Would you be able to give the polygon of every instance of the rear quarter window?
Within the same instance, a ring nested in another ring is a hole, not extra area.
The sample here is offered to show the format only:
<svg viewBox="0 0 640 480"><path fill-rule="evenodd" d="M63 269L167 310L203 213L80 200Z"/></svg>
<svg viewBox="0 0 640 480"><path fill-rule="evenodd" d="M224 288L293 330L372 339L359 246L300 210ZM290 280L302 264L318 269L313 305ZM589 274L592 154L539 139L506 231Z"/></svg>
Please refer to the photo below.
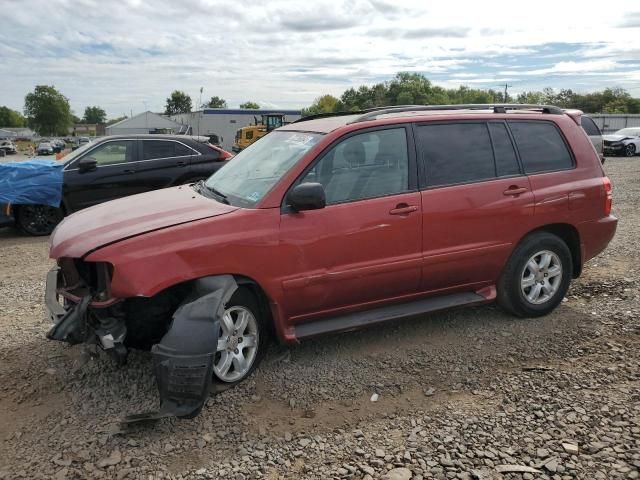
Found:
<svg viewBox="0 0 640 480"><path fill-rule="evenodd" d="M508 123L513 135L526 174L569 169L573 167L573 160L568 148L557 127L550 122L522 121L509 121Z"/></svg>
<svg viewBox="0 0 640 480"><path fill-rule="evenodd" d="M601 133L598 127L592 119L588 117L582 116L581 121L581 125L589 137L590 136L601 136Z"/></svg>

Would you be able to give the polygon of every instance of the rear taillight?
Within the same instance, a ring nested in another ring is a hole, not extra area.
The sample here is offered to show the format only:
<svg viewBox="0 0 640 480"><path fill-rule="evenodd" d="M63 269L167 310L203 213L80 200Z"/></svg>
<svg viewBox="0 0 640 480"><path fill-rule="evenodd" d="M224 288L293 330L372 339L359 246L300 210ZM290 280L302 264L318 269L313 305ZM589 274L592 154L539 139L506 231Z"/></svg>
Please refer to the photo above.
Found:
<svg viewBox="0 0 640 480"><path fill-rule="evenodd" d="M605 176L603 179L603 183L606 197L605 200L605 215L610 215L612 208L612 199L613 201L612 192L612 184L609 178Z"/></svg>
<svg viewBox="0 0 640 480"><path fill-rule="evenodd" d="M217 147L210 143L206 145L208 146L213 150L215 150L218 154L219 155L218 159L223 161L228 159L234 156L230 153L222 149Z"/></svg>

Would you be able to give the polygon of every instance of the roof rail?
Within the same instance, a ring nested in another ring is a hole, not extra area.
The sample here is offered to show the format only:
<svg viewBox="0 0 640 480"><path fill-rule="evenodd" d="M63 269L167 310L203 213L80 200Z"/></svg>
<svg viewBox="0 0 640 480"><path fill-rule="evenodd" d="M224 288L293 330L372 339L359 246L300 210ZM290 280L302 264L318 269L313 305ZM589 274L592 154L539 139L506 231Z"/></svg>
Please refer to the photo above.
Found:
<svg viewBox="0 0 640 480"><path fill-rule="evenodd" d="M300 118L290 123L296 123L311 120L330 117L351 115L364 114L370 110L359 110L357 111L347 111L333 112L314 114Z"/></svg>
<svg viewBox="0 0 640 480"><path fill-rule="evenodd" d="M453 105L408 105L388 107L380 107L364 112L361 116L349 123L354 123L366 121L374 119L380 115L405 112L420 111L462 110L480 110L493 109L493 113L505 113L509 110L538 110L545 114L552 114L561 115L565 113L561 108L555 106L545 105L523 104L457 104Z"/></svg>

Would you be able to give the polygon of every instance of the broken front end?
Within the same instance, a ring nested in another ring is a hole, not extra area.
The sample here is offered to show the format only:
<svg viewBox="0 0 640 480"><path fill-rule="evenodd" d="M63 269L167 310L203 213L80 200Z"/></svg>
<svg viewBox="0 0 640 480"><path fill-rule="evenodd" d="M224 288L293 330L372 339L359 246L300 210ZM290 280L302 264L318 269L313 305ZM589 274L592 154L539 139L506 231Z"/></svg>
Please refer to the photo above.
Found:
<svg viewBox="0 0 640 480"><path fill-rule="evenodd" d="M45 300L53 325L47 335L49 339L62 341L72 344L95 344L102 348L120 365L125 364L129 347L150 349L160 397L160 411L133 415L128 420L134 421L172 416L191 418L200 412L209 393L219 332L219 322L224 310L224 306L238 286L231 275L223 275L203 278L171 288L151 298L138 297L126 299L114 298L109 289L114 266L105 262L88 262L78 259L63 258L47 275Z"/></svg>

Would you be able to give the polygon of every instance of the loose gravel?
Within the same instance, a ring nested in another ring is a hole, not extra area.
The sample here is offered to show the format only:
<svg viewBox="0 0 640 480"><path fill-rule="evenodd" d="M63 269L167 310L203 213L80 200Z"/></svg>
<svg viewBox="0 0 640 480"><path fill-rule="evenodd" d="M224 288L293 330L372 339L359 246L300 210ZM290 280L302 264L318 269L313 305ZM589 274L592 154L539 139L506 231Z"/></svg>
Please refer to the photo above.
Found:
<svg viewBox="0 0 640 480"><path fill-rule="evenodd" d="M123 415L157 408L157 395L148 352L133 352L127 366L118 369L103 352L46 341L47 322L42 302L45 272L51 267L45 239L23 237L10 228L0 231L0 479L70 479L81 478L136 479L421 479L636 479L640 477L640 301L639 289L640 157L608 159L605 168L614 183L614 209L620 220L618 232L608 250L588 264L557 312L537 320L518 320L490 305L412 318L368 330L330 336L292 348L274 345L258 370L247 382L211 397L200 416L193 420L166 419L153 423L124 427L119 421Z"/></svg>

